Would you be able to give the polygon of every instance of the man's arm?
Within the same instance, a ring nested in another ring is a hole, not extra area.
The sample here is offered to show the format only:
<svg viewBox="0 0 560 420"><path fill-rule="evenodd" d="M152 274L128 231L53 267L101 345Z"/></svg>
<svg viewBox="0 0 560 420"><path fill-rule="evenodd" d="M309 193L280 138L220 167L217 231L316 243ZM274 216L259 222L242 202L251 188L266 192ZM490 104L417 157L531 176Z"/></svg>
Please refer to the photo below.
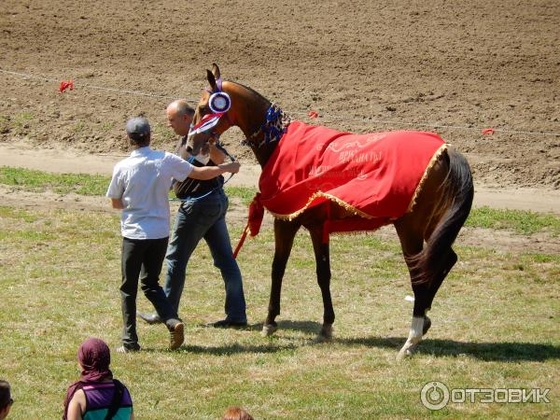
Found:
<svg viewBox="0 0 560 420"><path fill-rule="evenodd" d="M233 161L235 162L223 163L217 166L210 166L198 167L194 166L191 172L188 177L193 179L204 180L208 180L216 177L221 175L226 172L235 173L239 172L240 164L238 161Z"/></svg>

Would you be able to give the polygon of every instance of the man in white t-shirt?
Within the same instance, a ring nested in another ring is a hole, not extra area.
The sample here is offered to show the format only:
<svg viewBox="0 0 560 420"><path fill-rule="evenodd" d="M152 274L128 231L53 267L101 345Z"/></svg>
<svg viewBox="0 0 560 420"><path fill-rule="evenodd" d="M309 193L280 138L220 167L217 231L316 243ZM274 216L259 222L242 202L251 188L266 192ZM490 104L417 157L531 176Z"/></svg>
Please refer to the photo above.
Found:
<svg viewBox="0 0 560 420"><path fill-rule="evenodd" d="M238 173L240 165L238 161L214 166L196 167L176 155L166 152L153 150L149 147L151 139L151 130L148 121L142 117L136 117L129 120L126 125L126 131L133 150L130 156L116 164L106 196L110 198L113 208L122 210L121 218L122 250L121 258L122 282L120 289L123 321L122 346L116 350L122 353L140 350L136 328L136 298L139 279L146 298L151 301L158 315L170 332L169 349L177 349L184 343L184 326L176 311L167 298L159 282L159 276L167 249L170 226L170 212L168 194L173 179L182 181L189 177L195 179L207 180L221 175L226 172Z"/></svg>

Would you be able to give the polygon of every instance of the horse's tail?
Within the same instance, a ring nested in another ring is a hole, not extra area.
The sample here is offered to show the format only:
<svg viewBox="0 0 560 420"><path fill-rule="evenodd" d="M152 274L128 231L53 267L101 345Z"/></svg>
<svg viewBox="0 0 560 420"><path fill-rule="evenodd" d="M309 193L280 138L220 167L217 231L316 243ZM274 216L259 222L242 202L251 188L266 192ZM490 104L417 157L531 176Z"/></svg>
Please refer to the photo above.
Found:
<svg viewBox="0 0 560 420"><path fill-rule="evenodd" d="M447 155L449 168L447 176L440 187L442 200L441 205L447 204L446 209L432 234L428 240L422 252L413 258L416 267L421 274L412 282L416 284L431 283L435 276L448 269L448 254L470 212L473 200L474 190L472 175L470 167L464 156L453 148L447 148Z"/></svg>

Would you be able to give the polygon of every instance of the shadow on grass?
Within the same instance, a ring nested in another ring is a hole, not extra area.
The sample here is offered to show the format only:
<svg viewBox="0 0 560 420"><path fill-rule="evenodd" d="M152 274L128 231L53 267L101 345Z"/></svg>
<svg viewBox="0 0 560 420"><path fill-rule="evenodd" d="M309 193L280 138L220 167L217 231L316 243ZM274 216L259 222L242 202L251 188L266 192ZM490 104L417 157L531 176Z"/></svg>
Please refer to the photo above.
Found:
<svg viewBox="0 0 560 420"><path fill-rule="evenodd" d="M416 354L424 354L439 357L448 356L452 357L469 356L485 361L501 361L506 362L535 361L540 362L553 359L560 359L560 346L548 344L517 342L464 342L451 340L433 339L426 337L416 349ZM353 339L337 338L335 332L334 342L347 345L362 344L367 346L393 349L398 352L406 340L406 337L375 337L360 339ZM320 330L321 324L316 322L308 321L294 321L286 320L278 323L279 330L288 330L309 333L314 339ZM262 323L253 325L251 329L261 331Z"/></svg>
<svg viewBox="0 0 560 420"><path fill-rule="evenodd" d="M554 359L560 359L560 346L549 344L514 342L464 342L451 340L431 339L427 336L417 347L416 354L426 354L438 357L449 356L453 357L468 356L485 361L503 361L507 362L530 361L535 361L539 362ZM406 341L406 337L377 337L348 339L344 338L337 338L335 333L333 342L345 345L353 345L358 344L367 346L394 349L397 353ZM291 321L287 320L277 323L280 330L295 330L308 333L316 336L320 330L321 324L309 321ZM260 330L263 324L255 325Z"/></svg>
<svg viewBox="0 0 560 420"><path fill-rule="evenodd" d="M548 360L560 359L560 347L547 344L510 342L502 343L491 342L487 343L474 343L435 339L424 341L416 348L415 355L429 355L437 357L472 357L483 361L512 362L528 361L541 362ZM236 343L217 347L212 347L192 345L185 345L173 352L180 352L200 354L207 354L219 356L245 353L262 354L271 354L288 350L294 350L308 345L294 339L293 343L287 344L274 343L263 341L263 345L244 345ZM395 356L406 340L401 337L388 337L384 338L372 337L371 338L335 339L332 344L352 346L358 345L370 347L390 349L395 351ZM143 348L141 352L161 352L160 349Z"/></svg>
<svg viewBox="0 0 560 420"><path fill-rule="evenodd" d="M484 361L516 362L525 361L534 361L539 362L556 359L560 359L560 345L519 342L467 342L427 338L417 346L415 354L422 355L431 355L437 357L459 357L468 356ZM276 342L263 341L263 345L248 345L234 344L215 347L207 347L192 345L183 346L179 351L220 355L229 355L243 353L255 353L270 354L287 350L292 350L304 346L300 337L287 337L284 334L283 338L293 342L284 345ZM335 334L332 344L352 346L358 345L370 347L392 349L396 355L406 340L406 337L337 338ZM311 339L315 339L322 325L311 321L286 321L277 322L279 330L308 333ZM238 330L246 331L252 334L262 330L263 323L257 323Z"/></svg>
<svg viewBox="0 0 560 420"><path fill-rule="evenodd" d="M192 345L184 345L179 351L189 353L222 356L239 354L243 353L262 354L271 354L287 350L292 350L301 347L295 344L285 345L280 345L276 344L272 345L268 343L263 343L263 345L243 345L236 343L228 345L225 345L217 347L207 347Z"/></svg>
<svg viewBox="0 0 560 420"><path fill-rule="evenodd" d="M321 330L322 324L316 322L310 321L294 321L287 320L278 322L278 328L282 330L286 330L297 331L308 333L315 335ZM263 324L261 322L261 329Z"/></svg>
<svg viewBox="0 0 560 420"><path fill-rule="evenodd" d="M321 326L319 323L310 321L292 321L288 320L278 322L278 330L288 330L304 332L312 334L316 334L320 330ZM230 327L231 330L248 331L261 332L264 324L261 322L259 323L249 324L245 327ZM208 328L215 328L212 322L208 324L198 324L199 327ZM217 328L218 331L222 328Z"/></svg>
<svg viewBox="0 0 560 420"><path fill-rule="evenodd" d="M447 356L454 357L465 356L473 357L485 361L519 362L520 361L535 361L540 362L552 359L560 359L560 346L547 344L516 342L488 342L484 343L476 342L463 342L451 340L431 339L427 338L420 343L416 350L416 354L426 354L438 357ZM407 339L404 337L388 337L384 338L374 337L361 339L360 338L352 339L335 339L337 343L352 345L362 345L374 347L391 348L397 352Z"/></svg>
<svg viewBox="0 0 560 420"><path fill-rule="evenodd" d="M218 355L229 355L243 353L257 353L267 354L296 349L303 346L301 337L286 337L284 334L283 339L293 341L286 344L281 344L277 341L271 342L262 337L263 341L263 345L244 345L236 343L217 347L211 347L191 345L185 345L178 351L183 351L191 353ZM286 331L296 331L310 334L309 340L313 340L322 325L315 322L305 321L283 321L278 323L278 329ZM235 328L235 330L241 331L246 331L252 334L261 332L264 323L257 323L241 328ZM212 325L204 325L205 327L214 328Z"/></svg>
<svg viewBox="0 0 560 420"><path fill-rule="evenodd" d="M278 330L287 330L303 332L313 334L317 334L321 327L320 323L309 321L293 321L287 320L278 322ZM230 329L245 331L250 331L261 332L263 327L263 323L262 322L258 323L250 324L245 327L231 327ZM211 328L215 328L212 323L208 324L199 324L199 327Z"/></svg>

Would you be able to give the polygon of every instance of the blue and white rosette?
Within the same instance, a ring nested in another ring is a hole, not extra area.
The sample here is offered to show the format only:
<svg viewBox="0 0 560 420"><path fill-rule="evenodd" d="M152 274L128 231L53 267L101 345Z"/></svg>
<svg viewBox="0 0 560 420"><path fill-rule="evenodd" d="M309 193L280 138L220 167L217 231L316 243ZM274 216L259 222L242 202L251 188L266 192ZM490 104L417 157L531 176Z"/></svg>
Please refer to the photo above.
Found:
<svg viewBox="0 0 560 420"><path fill-rule="evenodd" d="M220 91L212 94L209 99L208 104L212 112L216 114L221 113L225 113L230 109L231 105L231 98L226 92Z"/></svg>

